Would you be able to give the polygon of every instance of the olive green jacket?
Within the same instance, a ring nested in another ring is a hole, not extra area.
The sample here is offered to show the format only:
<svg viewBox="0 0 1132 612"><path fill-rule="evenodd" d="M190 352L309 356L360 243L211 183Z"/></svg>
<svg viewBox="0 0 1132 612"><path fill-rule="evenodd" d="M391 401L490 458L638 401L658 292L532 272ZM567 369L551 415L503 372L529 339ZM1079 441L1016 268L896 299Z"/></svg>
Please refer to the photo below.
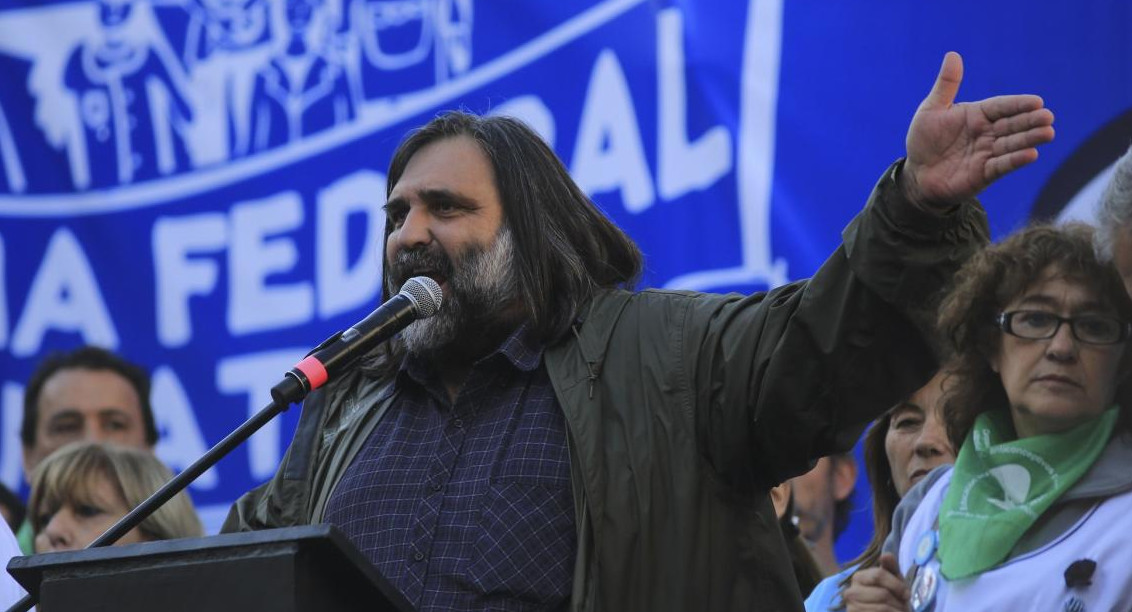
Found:
<svg viewBox="0 0 1132 612"><path fill-rule="evenodd" d="M766 491L775 484L807 470L816 457L851 448L866 423L928 379L936 363L913 320L963 260L987 241L986 219L977 202L967 202L946 216L921 210L900 199L894 180L895 163L878 185L865 209L843 233L844 243L811 279L748 297L672 291L604 291L594 298L572 335L545 350L545 364L567 423L577 521L577 551L571 610L613 612L803 610L781 531ZM380 418L396 399L392 383L356 372L308 398L292 444L275 478L237 500L224 527L227 532L320 522L330 494Z"/></svg>

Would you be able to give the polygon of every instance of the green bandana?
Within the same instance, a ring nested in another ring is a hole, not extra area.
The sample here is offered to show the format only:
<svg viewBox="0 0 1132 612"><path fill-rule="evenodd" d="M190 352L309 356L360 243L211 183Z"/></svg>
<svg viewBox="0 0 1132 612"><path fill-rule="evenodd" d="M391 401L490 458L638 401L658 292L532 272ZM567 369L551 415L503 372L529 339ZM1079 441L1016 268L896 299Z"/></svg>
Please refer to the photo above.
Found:
<svg viewBox="0 0 1132 612"><path fill-rule="evenodd" d="M941 572L949 580L971 577L989 569L1004 560L1022 536L1042 514L1093 465L1111 436L1119 411L1115 408L1068 431L1016 439L1009 413L1002 411L987 412L978 416L957 457L950 485L942 504L939 515Z"/></svg>

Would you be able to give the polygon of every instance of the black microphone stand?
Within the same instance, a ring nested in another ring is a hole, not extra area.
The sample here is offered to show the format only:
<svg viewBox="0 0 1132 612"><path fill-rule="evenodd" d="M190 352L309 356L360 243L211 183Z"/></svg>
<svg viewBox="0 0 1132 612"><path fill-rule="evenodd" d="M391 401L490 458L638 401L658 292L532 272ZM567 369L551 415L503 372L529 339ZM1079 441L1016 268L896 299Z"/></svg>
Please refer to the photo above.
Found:
<svg viewBox="0 0 1132 612"><path fill-rule="evenodd" d="M309 383L290 371L282 381L271 390L273 401L238 427L113 525L89 545L86 549L110 546L137 526L165 503L275 417L288 409L292 403L299 403L309 392ZM37 602L37 598L30 593L6 610L9 612L28 612Z"/></svg>
<svg viewBox="0 0 1132 612"><path fill-rule="evenodd" d="M422 276L408 279L400 292L356 325L343 332L337 332L310 352L307 357L315 362L313 370L305 359L288 372L271 390L273 401L227 436L126 515L89 545L88 549L111 545L140 524L155 511L277 415L287 410L291 404L301 402L311 390L326 382L328 372L348 368L373 346L394 334L417 318L426 318L434 315L441 305L442 289L432 278ZM9 608L6 612L27 612L37 601L31 593ZM322 350L337 344L341 340L344 346L323 354ZM307 372L317 372L319 380L312 384Z"/></svg>

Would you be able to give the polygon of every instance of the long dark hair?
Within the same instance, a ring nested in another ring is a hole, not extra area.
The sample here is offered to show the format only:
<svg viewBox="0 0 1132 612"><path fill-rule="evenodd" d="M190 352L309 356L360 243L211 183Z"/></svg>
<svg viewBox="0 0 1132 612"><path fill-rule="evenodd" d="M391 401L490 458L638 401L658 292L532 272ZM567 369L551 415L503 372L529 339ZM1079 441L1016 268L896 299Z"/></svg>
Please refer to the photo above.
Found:
<svg viewBox="0 0 1132 612"><path fill-rule="evenodd" d="M1094 292L1101 303L1112 307L1121 320L1132 323L1132 302L1114 266L1098 258L1092 228L1078 222L1059 226L1043 225L1031 226L976 254L958 272L953 287L941 304L938 328L953 356L958 381L945 406L945 419L953 446L959 449L979 413L1010 406L1000 376L991 369L990 361L1000 351L1002 334L994 319L1007 305L1040 279L1047 270L1054 269L1065 278L1080 283ZM1126 349L1117 377L1122 381L1116 389L1116 401L1122 408L1120 427L1129 427L1132 408L1132 386L1128 379L1131 351Z"/></svg>
<svg viewBox="0 0 1132 612"><path fill-rule="evenodd" d="M886 540L892 529L892 517L902 497L896 487L891 463L887 451L887 437L892 425L893 418L910 404L916 402L915 393L899 402L875 421L866 434L862 445L866 472L872 492L872 504L874 528L870 542L859 556L844 565L857 568L838 584L841 593L850 585L853 575L862 570L877 566ZM946 363L926 385L939 385L943 395L932 405L921 405L925 421L923 426L927 428L927 422L949 395L954 381L953 367Z"/></svg>
<svg viewBox="0 0 1132 612"><path fill-rule="evenodd" d="M859 556L845 564L846 568L856 566L856 570L845 577L838 585L839 591L844 591L850 584L853 574L861 570L878 565L884 542L891 531L892 516L900 500L900 496L895 487L891 468L885 448L885 443L894 413L901 403L876 420L867 433L863 442L863 452L866 473L872 490L872 504L874 528L872 537L865 549Z"/></svg>
<svg viewBox="0 0 1132 612"><path fill-rule="evenodd" d="M440 140L462 136L475 140L490 161L503 208L504 222L512 233L516 252L516 272L522 299L528 311L528 326L543 343L551 344L567 333L583 307L599 288L633 287L641 274L642 258L637 246L578 187L556 155L535 131L517 119L500 116L480 116L460 111L448 111L408 135L395 152L389 167L387 197L399 180L411 158L424 146ZM386 241L394 227L387 222L385 231Z"/></svg>

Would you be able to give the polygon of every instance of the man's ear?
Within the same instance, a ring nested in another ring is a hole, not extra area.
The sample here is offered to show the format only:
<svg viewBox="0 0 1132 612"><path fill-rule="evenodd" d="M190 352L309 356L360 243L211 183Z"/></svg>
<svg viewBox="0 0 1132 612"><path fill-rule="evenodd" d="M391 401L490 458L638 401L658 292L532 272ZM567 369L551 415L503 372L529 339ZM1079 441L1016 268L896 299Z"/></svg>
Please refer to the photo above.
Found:
<svg viewBox="0 0 1132 612"><path fill-rule="evenodd" d="M792 494L792 484L789 479L770 490L770 496L777 517L781 519L786 511Z"/></svg>
<svg viewBox="0 0 1132 612"><path fill-rule="evenodd" d="M831 457L832 465L832 475L833 497L835 501L841 501L846 499L853 493L858 476L858 466L853 454L848 453Z"/></svg>

